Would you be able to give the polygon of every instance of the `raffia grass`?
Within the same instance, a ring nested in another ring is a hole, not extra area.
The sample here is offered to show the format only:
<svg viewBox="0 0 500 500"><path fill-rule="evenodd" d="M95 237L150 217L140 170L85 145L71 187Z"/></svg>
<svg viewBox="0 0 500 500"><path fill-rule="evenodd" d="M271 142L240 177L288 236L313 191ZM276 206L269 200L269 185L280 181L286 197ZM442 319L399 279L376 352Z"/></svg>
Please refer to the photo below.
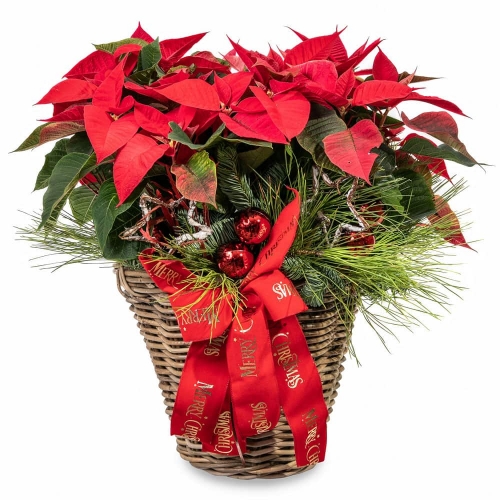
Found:
<svg viewBox="0 0 500 500"><path fill-rule="evenodd" d="M183 341L178 324L167 295L155 285L145 271L116 266L115 271L119 290L129 304L145 342L155 369L166 407L166 413L171 416L189 344ZM258 478L265 479L280 478L304 472L315 466L296 467L292 433L283 412L278 425L271 431L248 439L247 452L241 457L230 457L203 452L199 443L176 435L177 450L181 457L195 467L211 474L245 480ZM353 324L354 311L350 318L341 318L335 299L331 296L322 308L312 308L298 316L310 350L322 380L323 394L329 413L330 418L340 382ZM326 454L335 452L330 442Z"/></svg>

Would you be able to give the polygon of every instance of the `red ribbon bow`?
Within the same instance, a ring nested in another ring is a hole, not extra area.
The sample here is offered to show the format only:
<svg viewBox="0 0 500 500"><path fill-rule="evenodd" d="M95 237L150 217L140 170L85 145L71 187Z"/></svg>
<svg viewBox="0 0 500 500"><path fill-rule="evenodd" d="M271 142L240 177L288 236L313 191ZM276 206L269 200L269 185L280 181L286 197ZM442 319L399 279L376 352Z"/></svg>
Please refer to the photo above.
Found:
<svg viewBox="0 0 500 500"><path fill-rule="evenodd" d="M155 259L153 249L146 250L140 257L140 262L158 287L167 293L179 324L184 340L191 343L181 377L171 419L171 434L200 441L204 451L233 456L246 451L246 438L272 430L278 422L282 408L293 434L297 467L313 464L324 461L326 446L326 424L328 411L323 398L322 383L296 315L308 309L291 282L279 269L295 238L300 210L300 196L293 188L295 198L282 211L272 229L268 241L259 254L254 265L240 285L240 291L245 299L234 314L233 298L222 296L222 289L208 290L195 289L189 282L194 275L179 261Z"/></svg>

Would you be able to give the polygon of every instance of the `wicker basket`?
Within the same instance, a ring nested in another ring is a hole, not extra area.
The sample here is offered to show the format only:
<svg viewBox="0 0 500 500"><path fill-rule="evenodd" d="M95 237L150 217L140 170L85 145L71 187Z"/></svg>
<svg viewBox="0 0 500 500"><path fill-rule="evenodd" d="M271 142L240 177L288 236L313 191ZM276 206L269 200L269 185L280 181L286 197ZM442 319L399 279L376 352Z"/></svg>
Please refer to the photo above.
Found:
<svg viewBox="0 0 500 500"><path fill-rule="evenodd" d="M163 396L167 415L171 415L189 344L183 341L176 318L166 294L157 287L145 271L116 266L115 271L119 290L130 305L153 362ZM281 478L306 471L315 466L297 467L295 461L293 436L283 412L278 424L272 431L247 439L247 451L243 457L231 457L203 452L199 443L177 436L177 450L182 458L186 460L193 466L215 475L221 475L241 479L268 478ZM329 413L331 413L343 369L349 336L353 326L352 321L340 317L337 310L335 299L331 298L322 309L311 309L297 316L322 380L323 394Z"/></svg>

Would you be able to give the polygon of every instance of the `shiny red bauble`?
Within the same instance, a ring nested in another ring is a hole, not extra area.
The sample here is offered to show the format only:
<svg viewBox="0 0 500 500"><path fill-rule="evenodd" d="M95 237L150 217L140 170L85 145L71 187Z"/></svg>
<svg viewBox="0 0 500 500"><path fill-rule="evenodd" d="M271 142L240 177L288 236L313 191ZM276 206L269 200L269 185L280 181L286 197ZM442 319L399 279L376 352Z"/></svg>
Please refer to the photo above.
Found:
<svg viewBox="0 0 500 500"><path fill-rule="evenodd" d="M384 220L385 211L384 209L384 205L380 203L374 203L370 204L365 204L358 208L359 213L367 223L371 227L381 224Z"/></svg>
<svg viewBox="0 0 500 500"><path fill-rule="evenodd" d="M259 209L253 208L248 208L237 212L234 221L235 230L238 237L242 242L251 245L258 244L264 241L268 237L271 230L271 223L267 215Z"/></svg>
<svg viewBox="0 0 500 500"><path fill-rule="evenodd" d="M347 246L353 251L367 250L371 250L375 244L375 237L372 233L366 232L353 232L348 235Z"/></svg>
<svg viewBox="0 0 500 500"><path fill-rule="evenodd" d="M232 242L220 246L217 250L216 255L216 261L219 268L222 272L231 278L242 278L249 272L253 265L255 259L252 252L244 243L238 242Z"/></svg>

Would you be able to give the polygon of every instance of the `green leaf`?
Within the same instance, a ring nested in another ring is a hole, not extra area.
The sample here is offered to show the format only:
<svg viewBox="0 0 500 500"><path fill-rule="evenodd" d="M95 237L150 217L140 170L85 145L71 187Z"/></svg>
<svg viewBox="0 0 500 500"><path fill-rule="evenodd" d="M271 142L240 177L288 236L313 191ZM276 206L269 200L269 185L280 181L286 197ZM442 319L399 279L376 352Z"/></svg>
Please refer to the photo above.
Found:
<svg viewBox="0 0 500 500"><path fill-rule="evenodd" d="M136 71L129 76L128 78L133 81L139 84L144 85L149 85L160 78L159 74L160 74L159 68L156 65L155 67L146 69L141 71Z"/></svg>
<svg viewBox="0 0 500 500"><path fill-rule="evenodd" d="M445 144L441 144L438 146L433 145L431 142L424 138L415 137L408 140L401 148L402 151L412 154L448 160L470 167L476 165L477 163L451 147Z"/></svg>
<svg viewBox="0 0 500 500"><path fill-rule="evenodd" d="M233 134L229 134L227 137L223 137L223 140L230 143L239 143L260 147L273 148L273 144L271 142L242 138L238 137Z"/></svg>
<svg viewBox="0 0 500 500"><path fill-rule="evenodd" d="M135 258L141 247L141 243L123 240L118 235L125 229L132 226L140 219L141 215L140 207L135 203L135 199L128 201L117 207L119 201L114 184L112 180L107 180L101 187L98 195L92 207L92 216L95 225L97 238L103 254L104 258L112 260L129 260Z"/></svg>
<svg viewBox="0 0 500 500"><path fill-rule="evenodd" d="M194 154L189 160L187 164L172 166L172 172L176 177L176 185L179 191L188 199L203 203L208 203L216 207L216 199L215 201L217 187L216 166L214 162L210 157L207 151L202 151Z"/></svg>
<svg viewBox="0 0 500 500"><path fill-rule="evenodd" d="M133 205L135 200L126 202L117 207L119 200L114 183L111 179L102 184L92 209L92 215L96 229L96 234L101 248L104 249L106 242L116 220L119 215L127 211Z"/></svg>
<svg viewBox="0 0 500 500"><path fill-rule="evenodd" d="M23 142L20 146L12 152L16 152L29 150L48 142L56 140L85 130L84 125L76 122L51 122L38 126Z"/></svg>
<svg viewBox="0 0 500 500"><path fill-rule="evenodd" d="M420 174L411 170L405 170L394 173L395 178L400 180L399 189L402 196L401 203L403 205L406 215L415 221L417 221L436 212L434 200L434 195L432 191L429 187L424 177Z"/></svg>
<svg viewBox="0 0 500 500"><path fill-rule="evenodd" d="M126 38L128 39L123 39L119 41L101 44L94 44L94 47L99 50L113 54L116 50L118 48L123 45L130 44L134 44L139 45L144 48L149 43L144 40L137 38Z"/></svg>
<svg viewBox="0 0 500 500"><path fill-rule="evenodd" d="M56 218L65 201L80 179L93 170L96 166L96 159L94 154L88 155L81 153L70 153L59 160L55 166L49 180L47 190L44 195L43 200L43 209L41 219L40 227L43 227L50 218Z"/></svg>
<svg viewBox="0 0 500 500"><path fill-rule="evenodd" d="M138 67L139 71L146 70L154 67L161 59L161 52L159 42L159 38L158 38L142 48L139 54Z"/></svg>
<svg viewBox="0 0 500 500"><path fill-rule="evenodd" d="M91 220L92 220L92 206L97 196L93 191L86 186L78 186L70 193L68 201L74 218L79 224L83 224Z"/></svg>
<svg viewBox="0 0 500 500"><path fill-rule="evenodd" d="M399 213L404 214L405 210L402 204L402 200L403 196L398 186L396 179L392 174L382 176L374 176L374 185L380 188L379 196L384 205L391 207Z"/></svg>
<svg viewBox="0 0 500 500"><path fill-rule="evenodd" d="M45 155L45 160L44 164L42 168L39 172L35 184L34 191L46 188L48 186L49 180L55 166L60 159L67 154L67 149L68 139L62 139L57 141L52 151Z"/></svg>
<svg viewBox="0 0 500 500"><path fill-rule="evenodd" d="M378 175L389 175L393 173L396 167L396 158L395 151L390 147L384 144L383 143L380 147L371 149L371 153L376 153L377 157L374 164L375 169L374 178Z"/></svg>
<svg viewBox="0 0 500 500"><path fill-rule="evenodd" d="M247 151L238 154L239 159L242 166L247 169L254 170L256 169L269 158L273 155L274 151L272 149L265 147L257 147L257 148Z"/></svg>
<svg viewBox="0 0 500 500"><path fill-rule="evenodd" d="M313 103L311 107L311 112L309 121L303 131L297 136L297 140L302 148L309 152L313 158L314 162L320 167L331 170L339 170L330 160L325 152L323 141L329 135L344 131L347 127L344 121L339 117L335 111Z"/></svg>
<svg viewBox="0 0 500 500"><path fill-rule="evenodd" d="M169 134L168 138L175 141L185 145L189 147L190 149L198 151L205 150L216 145L220 141L220 136L225 127L224 123L212 134L205 144L197 144L193 143L189 137L176 122L172 121L169 124L172 130Z"/></svg>
<svg viewBox="0 0 500 500"><path fill-rule="evenodd" d="M89 155L93 153L93 148L86 132L79 132L75 134L68 140L66 149L68 153L76 152L77 153L84 153Z"/></svg>

